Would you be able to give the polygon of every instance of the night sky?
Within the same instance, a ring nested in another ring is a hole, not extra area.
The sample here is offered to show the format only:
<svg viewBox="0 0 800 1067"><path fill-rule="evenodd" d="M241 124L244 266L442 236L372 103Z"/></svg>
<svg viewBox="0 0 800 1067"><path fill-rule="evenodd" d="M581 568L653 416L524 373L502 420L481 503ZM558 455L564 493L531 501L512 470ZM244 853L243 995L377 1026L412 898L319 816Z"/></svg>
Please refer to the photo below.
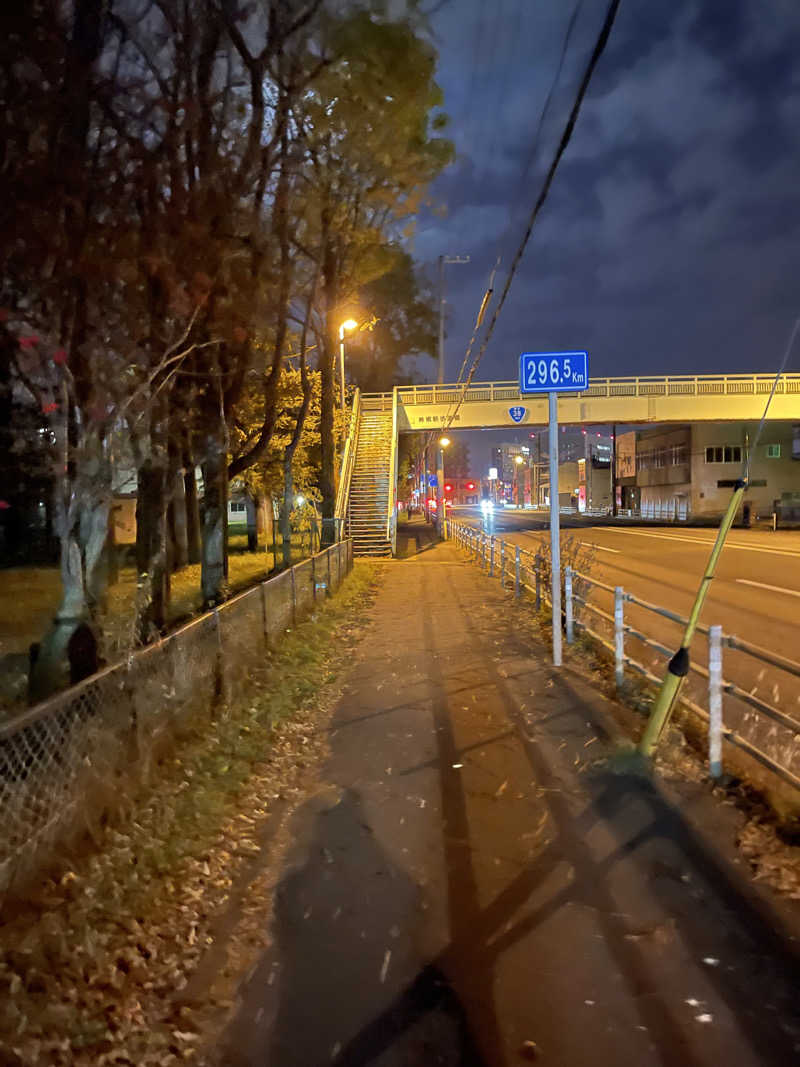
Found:
<svg viewBox="0 0 800 1067"><path fill-rule="evenodd" d="M574 133L476 379L516 378L518 354L525 350L587 348L592 375L770 371L778 363L800 303L800 4L793 0L623 0L611 39L597 70ZM440 253L471 256L471 264L448 267L449 311L446 380L455 380L493 262L502 253L497 293L559 137L605 12L606 0L583 0L537 152L532 152L539 115L558 64L574 0L446 0L432 15L446 109L458 158L433 187L434 200L446 209L445 217L422 216L413 249L420 262L432 264ZM800 370L798 354L787 369Z"/></svg>

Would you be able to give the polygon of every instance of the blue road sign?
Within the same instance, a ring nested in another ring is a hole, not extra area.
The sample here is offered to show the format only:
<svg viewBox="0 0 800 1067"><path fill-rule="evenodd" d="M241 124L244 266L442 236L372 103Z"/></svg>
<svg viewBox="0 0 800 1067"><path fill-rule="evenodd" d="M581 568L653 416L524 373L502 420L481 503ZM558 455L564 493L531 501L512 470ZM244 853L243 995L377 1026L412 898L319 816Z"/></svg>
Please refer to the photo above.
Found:
<svg viewBox="0 0 800 1067"><path fill-rule="evenodd" d="M519 423L524 419L526 412L526 408L522 406L516 405L509 408L509 414L511 418L515 423Z"/></svg>
<svg viewBox="0 0 800 1067"><path fill-rule="evenodd" d="M524 394L550 392L583 391L588 387L588 354L584 351L566 352L524 353L520 356L519 369L519 380L520 392Z"/></svg>
<svg viewBox="0 0 800 1067"><path fill-rule="evenodd" d="M438 477L434 474L430 474L428 477L428 485L432 488L436 488L438 484Z"/></svg>

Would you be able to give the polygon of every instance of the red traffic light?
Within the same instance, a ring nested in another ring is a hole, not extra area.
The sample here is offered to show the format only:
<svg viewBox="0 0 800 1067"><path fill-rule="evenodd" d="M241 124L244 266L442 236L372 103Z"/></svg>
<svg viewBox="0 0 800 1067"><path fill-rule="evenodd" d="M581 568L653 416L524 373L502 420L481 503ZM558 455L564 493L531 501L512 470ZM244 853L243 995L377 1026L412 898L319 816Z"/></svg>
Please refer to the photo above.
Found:
<svg viewBox="0 0 800 1067"><path fill-rule="evenodd" d="M451 484L445 484L444 488L446 493L447 492L452 492L453 488Z"/></svg>
<svg viewBox="0 0 800 1067"><path fill-rule="evenodd" d="M467 489L472 490L476 487L474 482L468 482L467 485Z"/></svg>

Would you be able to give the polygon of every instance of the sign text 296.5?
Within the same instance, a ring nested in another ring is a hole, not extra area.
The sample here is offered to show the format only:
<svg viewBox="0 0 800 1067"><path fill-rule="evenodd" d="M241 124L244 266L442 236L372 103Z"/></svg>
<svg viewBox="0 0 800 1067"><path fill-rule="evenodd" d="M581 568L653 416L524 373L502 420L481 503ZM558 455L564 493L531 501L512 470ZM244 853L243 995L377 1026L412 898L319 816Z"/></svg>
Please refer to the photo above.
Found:
<svg viewBox="0 0 800 1067"><path fill-rule="evenodd" d="M520 393L583 391L588 387L588 357L586 351L572 352L524 353L520 356L519 371Z"/></svg>

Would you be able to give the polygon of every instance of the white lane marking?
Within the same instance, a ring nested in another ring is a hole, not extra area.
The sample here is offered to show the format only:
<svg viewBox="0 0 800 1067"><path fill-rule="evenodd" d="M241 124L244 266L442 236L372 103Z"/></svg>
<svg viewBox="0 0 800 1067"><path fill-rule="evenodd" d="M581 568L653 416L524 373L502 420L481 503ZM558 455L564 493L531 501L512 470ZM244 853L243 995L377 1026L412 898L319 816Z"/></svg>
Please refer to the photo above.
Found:
<svg viewBox="0 0 800 1067"><path fill-rule="evenodd" d="M797 597L800 597L800 591L785 588L750 580L740 578L735 580L738 584L742 584Z"/></svg>
<svg viewBox="0 0 800 1067"><path fill-rule="evenodd" d="M620 533L629 535L653 538L664 540L711 546L715 543L714 540L684 537L678 535L649 533L624 529L617 527L607 527L614 533ZM726 547L734 549L800 558L800 552L790 550L748 545L744 545L740 543L726 541Z"/></svg>
<svg viewBox="0 0 800 1067"><path fill-rule="evenodd" d="M621 554L621 550L618 550L600 545L590 542L580 541L581 545L591 547L601 551L607 552L615 554Z"/></svg>

